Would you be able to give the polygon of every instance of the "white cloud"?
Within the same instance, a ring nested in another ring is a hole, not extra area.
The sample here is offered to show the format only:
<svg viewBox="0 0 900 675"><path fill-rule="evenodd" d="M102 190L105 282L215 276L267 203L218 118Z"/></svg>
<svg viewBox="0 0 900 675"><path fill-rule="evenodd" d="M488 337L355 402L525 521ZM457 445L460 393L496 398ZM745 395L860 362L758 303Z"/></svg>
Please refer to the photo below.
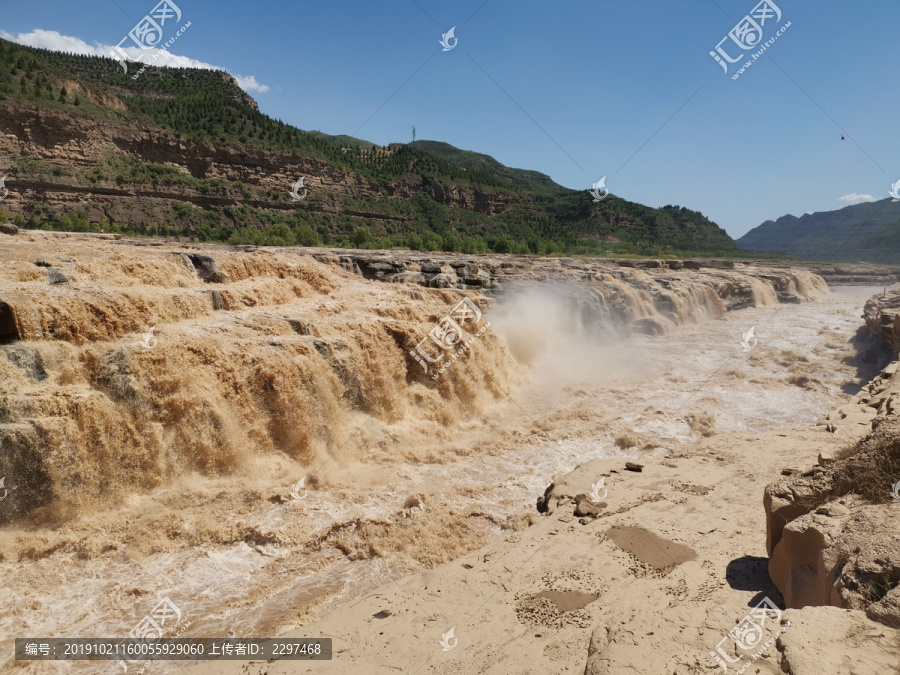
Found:
<svg viewBox="0 0 900 675"><path fill-rule="evenodd" d="M36 29L29 33L12 34L5 31L0 31L0 37L27 46L80 55L87 55L111 58L111 53L115 46L95 42L93 46L76 37L63 35L56 31ZM155 66L186 68L226 71L226 69L188 57L165 51L151 64ZM239 86L248 92L266 93L270 90L269 86L259 83L254 76L246 76L234 75ZM124 46L124 50L129 57L135 60L148 52L137 47Z"/></svg>
<svg viewBox="0 0 900 675"><path fill-rule="evenodd" d="M14 35L4 31L0 31L0 37L27 46L83 55L108 56L108 51L111 47L106 48L97 42L93 47L79 38L63 35L55 31L36 29L30 33L21 33Z"/></svg>
<svg viewBox="0 0 900 675"><path fill-rule="evenodd" d="M255 91L262 93L267 93L271 88L267 85L261 84L256 80L255 76L249 76L245 77L237 74L233 75L241 88L248 92Z"/></svg>
<svg viewBox="0 0 900 675"><path fill-rule="evenodd" d="M864 202L874 202L878 200L871 195L867 194L859 194L854 193L840 197L838 201L854 204Z"/></svg>

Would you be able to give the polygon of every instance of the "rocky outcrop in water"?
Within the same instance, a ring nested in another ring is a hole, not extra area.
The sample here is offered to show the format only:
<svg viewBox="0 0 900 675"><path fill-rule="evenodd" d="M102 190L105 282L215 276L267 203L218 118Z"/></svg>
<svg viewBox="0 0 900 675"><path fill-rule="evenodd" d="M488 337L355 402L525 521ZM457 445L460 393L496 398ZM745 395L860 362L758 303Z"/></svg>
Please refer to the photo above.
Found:
<svg viewBox="0 0 900 675"><path fill-rule="evenodd" d="M746 307L802 302L820 297L828 291L825 282L815 274L800 268L774 269L724 260L654 260L541 258L507 255L486 255L475 258L457 254L386 254L382 252L345 254L332 249L327 253L315 253L314 257L321 262L337 266L368 279L389 283L411 283L433 288L476 289L496 297L520 291L530 285L550 283L566 284L571 311L592 323L614 324L625 333L664 334L673 326L708 318L720 317L726 312Z"/></svg>
<svg viewBox="0 0 900 675"><path fill-rule="evenodd" d="M900 355L900 291L893 291L873 297L865 304L864 315L866 324L872 334L879 338L893 350L896 355Z"/></svg>

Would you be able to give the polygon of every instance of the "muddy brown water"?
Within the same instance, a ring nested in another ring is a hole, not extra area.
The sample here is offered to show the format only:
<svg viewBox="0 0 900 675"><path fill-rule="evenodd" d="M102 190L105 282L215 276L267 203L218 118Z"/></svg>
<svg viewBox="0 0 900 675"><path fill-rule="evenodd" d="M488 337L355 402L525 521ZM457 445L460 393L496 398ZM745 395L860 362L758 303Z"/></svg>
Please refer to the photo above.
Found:
<svg viewBox="0 0 900 675"><path fill-rule="evenodd" d="M794 305L756 307L675 329L666 335L595 344L578 327L550 310L541 296L514 298L493 312L495 343L526 364L520 385L478 409L446 411L429 390L416 394L434 424L414 435L402 418L373 425L370 420L335 414L335 432L358 433L367 452L340 459L331 470L321 470L292 496L291 488L307 471L263 458L248 462L246 475L205 476L189 471L174 480L132 493L119 507L92 512L52 526L8 527L0 531L0 594L5 611L0 618L0 641L8 648L15 636L124 636L165 596L177 604L183 615L172 631L183 636L278 636L407 573L449 560L518 528L551 478L591 458L659 456L715 431L756 431L811 423L872 375L876 366L853 361L861 306L878 288L835 288L823 301ZM20 672L112 672L112 664L61 663L21 666ZM646 547L624 532L621 545L641 559ZM198 450L214 462L223 455L197 436ZM746 352L740 342L752 326L757 343ZM154 672L176 670L176 664L154 665ZM474 375L470 387L488 386Z"/></svg>

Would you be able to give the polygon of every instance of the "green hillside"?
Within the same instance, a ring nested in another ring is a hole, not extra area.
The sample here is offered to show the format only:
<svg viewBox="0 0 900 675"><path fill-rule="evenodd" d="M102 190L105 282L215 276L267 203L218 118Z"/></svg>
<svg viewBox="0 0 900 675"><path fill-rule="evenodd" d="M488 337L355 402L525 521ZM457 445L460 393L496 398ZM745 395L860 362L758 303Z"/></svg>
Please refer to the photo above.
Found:
<svg viewBox="0 0 900 675"><path fill-rule="evenodd" d="M740 246L749 250L785 252L804 259L832 262L858 262L900 264L900 203L887 198L881 201L854 205L836 211L808 214L798 217L790 215L784 216L775 221L767 221L738 240Z"/></svg>
<svg viewBox="0 0 900 675"><path fill-rule="evenodd" d="M178 157L128 151L96 158L91 166L72 165L64 158L31 158L13 149L1 168L8 176L8 187L24 183L37 187L23 206L11 199L3 205L25 227L174 235L245 244L316 244L381 248L400 246L420 249L530 253L676 255L738 255L743 253L725 231L700 213L676 205L653 209L611 195L597 204L588 192L565 189L540 172L509 168L490 157L435 141L419 141L388 150L364 140L304 131L260 113L255 102L226 73L188 69L149 68L135 80L136 64L127 73L112 59L68 55L29 48L0 39L0 113L0 124L8 134L22 116L67 128L64 116L91 120L113 139L153 129L170 133L190 153L244 155L247 166L272 165L287 173L305 158L326 164L363 188L311 192L310 197L292 209L286 189L266 187L256 176L238 179L210 178ZM99 195L90 209L74 210L69 204L42 197L62 185ZM149 190L168 193L167 210L138 194ZM139 196L131 200L99 199L112 191L129 187Z"/></svg>

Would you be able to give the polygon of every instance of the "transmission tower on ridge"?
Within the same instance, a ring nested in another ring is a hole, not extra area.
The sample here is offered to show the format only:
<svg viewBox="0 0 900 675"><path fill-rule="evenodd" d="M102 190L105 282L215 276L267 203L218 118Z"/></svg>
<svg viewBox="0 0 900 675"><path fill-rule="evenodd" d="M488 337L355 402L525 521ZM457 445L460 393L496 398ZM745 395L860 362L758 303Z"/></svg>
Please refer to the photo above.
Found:
<svg viewBox="0 0 900 675"><path fill-rule="evenodd" d="M413 143L415 143L416 137L416 128L414 125L412 128L412 139Z"/></svg>

